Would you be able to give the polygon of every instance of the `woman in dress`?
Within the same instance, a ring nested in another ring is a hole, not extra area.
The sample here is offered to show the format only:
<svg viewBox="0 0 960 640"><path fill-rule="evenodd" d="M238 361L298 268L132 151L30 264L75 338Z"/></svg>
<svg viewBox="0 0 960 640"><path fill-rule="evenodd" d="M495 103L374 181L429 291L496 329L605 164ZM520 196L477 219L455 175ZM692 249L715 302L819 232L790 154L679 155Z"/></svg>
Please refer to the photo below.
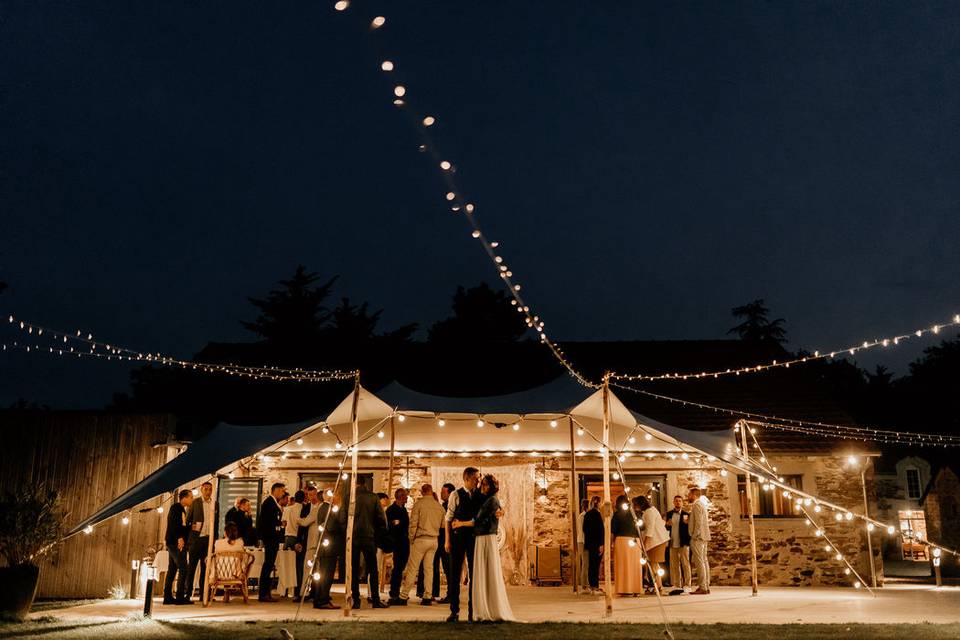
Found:
<svg viewBox="0 0 960 640"><path fill-rule="evenodd" d="M643 527L643 545L658 592L662 588L661 571L661 563L665 562L665 551L670 539L663 520L658 510L651 504L646 496L637 496L633 501L634 510L642 517Z"/></svg>
<svg viewBox="0 0 960 640"><path fill-rule="evenodd" d="M515 619L507 597L502 572L497 535L499 521L496 514L501 507L499 500L496 496L499 489L499 483L493 475L488 474L481 479L480 490L485 498L475 518L469 521L454 520L450 525L454 528L469 526L474 527L475 538L473 563L474 571L470 586L474 621L514 621Z"/></svg>
<svg viewBox="0 0 960 640"><path fill-rule="evenodd" d="M617 496L615 512L612 517L611 528L611 533L613 537L614 592L619 595L626 595L635 596L643 593L640 540L637 526L630 508L630 503L626 495Z"/></svg>

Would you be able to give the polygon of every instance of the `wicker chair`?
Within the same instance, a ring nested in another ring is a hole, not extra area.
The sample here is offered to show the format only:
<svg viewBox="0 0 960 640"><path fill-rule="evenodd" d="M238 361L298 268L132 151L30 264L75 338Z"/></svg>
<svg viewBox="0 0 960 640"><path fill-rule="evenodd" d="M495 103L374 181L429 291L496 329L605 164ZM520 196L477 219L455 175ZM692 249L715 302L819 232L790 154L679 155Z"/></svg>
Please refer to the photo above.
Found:
<svg viewBox="0 0 960 640"><path fill-rule="evenodd" d="M210 558L208 564L213 570L209 575L207 596L204 600L204 606L208 606L213 599L217 588L222 588L224 593L224 602L229 602L231 587L239 590L246 605L249 601L248 584L249 570L254 561L254 556L246 551L216 552Z"/></svg>

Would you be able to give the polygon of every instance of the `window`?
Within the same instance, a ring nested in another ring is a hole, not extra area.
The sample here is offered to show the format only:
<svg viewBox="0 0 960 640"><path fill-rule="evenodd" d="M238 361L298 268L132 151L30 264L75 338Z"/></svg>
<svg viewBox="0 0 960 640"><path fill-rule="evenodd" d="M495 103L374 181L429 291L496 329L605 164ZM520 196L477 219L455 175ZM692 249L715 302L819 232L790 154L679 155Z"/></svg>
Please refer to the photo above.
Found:
<svg viewBox="0 0 960 640"><path fill-rule="evenodd" d="M909 468L905 470L906 480L906 491L908 499L919 499L921 496L920 474L918 469L914 468Z"/></svg>
<svg viewBox="0 0 960 640"><path fill-rule="evenodd" d="M217 501L220 507L217 528L217 535L224 530L224 523L227 511L234 506L238 497L246 497L251 503L251 515L255 522L257 512L262 500L262 478L235 478L219 477L218 482L218 488Z"/></svg>
<svg viewBox="0 0 960 640"><path fill-rule="evenodd" d="M792 501L784 496L784 490L752 480L751 485L754 510L754 517L785 518L803 517L802 511L794 508ZM738 475L738 490L740 501L740 512L741 518L749 517L745 475ZM783 475L783 484L802 491L802 475Z"/></svg>

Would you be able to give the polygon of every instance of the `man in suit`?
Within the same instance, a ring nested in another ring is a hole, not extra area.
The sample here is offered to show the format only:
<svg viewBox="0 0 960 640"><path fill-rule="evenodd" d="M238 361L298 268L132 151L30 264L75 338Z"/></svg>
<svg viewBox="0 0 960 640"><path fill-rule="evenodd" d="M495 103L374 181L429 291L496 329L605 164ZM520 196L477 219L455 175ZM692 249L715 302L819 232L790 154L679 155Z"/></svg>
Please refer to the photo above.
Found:
<svg viewBox="0 0 960 640"><path fill-rule="evenodd" d="M163 603L168 605L189 604L190 600L186 593L186 582L188 573L187 560L187 541L189 530L187 513L193 501L192 492L186 488L178 493L178 500L170 509L168 513L165 537L165 542L169 555L169 560L164 584ZM173 585L175 578L177 583L176 598L173 594Z"/></svg>
<svg viewBox="0 0 960 640"><path fill-rule="evenodd" d="M285 485L281 483L273 483L270 494L263 502L258 513L256 526L258 534L264 546L264 560L258 583L258 600L262 602L272 602L276 601L271 594L272 588L271 579L280 545L283 541L283 532L282 509L278 501L285 494Z"/></svg>
<svg viewBox="0 0 960 640"><path fill-rule="evenodd" d="M393 565L391 574L389 598L388 605L406 605L406 600L400 598L400 589L410 552L409 527L409 516L406 506L408 495L407 490L401 487L395 490L394 494L395 500L386 510L387 523L393 549Z"/></svg>
<svg viewBox="0 0 960 640"><path fill-rule="evenodd" d="M305 555L304 546L300 538L300 526L299 521L301 517L306 499L306 493L302 490L296 490L293 499L284 508L282 518L284 522L284 549L295 551L296 565L297 585L294 589L294 599L300 599L300 587L303 583L302 569Z"/></svg>
<svg viewBox="0 0 960 640"><path fill-rule="evenodd" d="M364 482L359 482L356 490L351 555L351 581L352 607L359 610L361 603L359 588L361 555L367 570L372 608L388 608L387 604L381 602L379 590L379 570L377 564L376 531L386 531L386 520L383 508L380 506L377 495L371 492Z"/></svg>
<svg viewBox="0 0 960 640"><path fill-rule="evenodd" d="M245 497L238 497L235 502L235 506L228 510L225 516L225 523L233 522L237 527L239 535L243 540L245 546L252 547L256 546L257 542L256 532L250 512L251 510L251 501Z"/></svg>
<svg viewBox="0 0 960 640"><path fill-rule="evenodd" d="M478 496L477 488L480 480L480 471L473 467L467 467L463 473L464 486L450 495L445 520L446 534L445 549L450 555L451 571L447 596L451 612L447 619L448 622L457 622L459 618L461 581L465 561L468 568L469 579L472 584L473 572L473 554L475 538L473 527L460 527L453 530L451 524L454 519L464 521L473 520L480 508L482 496ZM472 599L468 593L468 619L472 621Z"/></svg>
<svg viewBox="0 0 960 640"><path fill-rule="evenodd" d="M314 503L308 516L307 558L308 562L316 555L318 559L312 568L313 606L317 609L340 609L331 601L330 592L339 557L344 552L345 518L345 510L341 509L342 498L340 493L334 495L332 503L322 502Z"/></svg>
<svg viewBox="0 0 960 640"><path fill-rule="evenodd" d="M188 540L189 560L189 567L187 579L188 594L192 595L197 567L200 567L199 585L201 593L203 593L206 568L206 559L210 549L210 539L213 534L216 517L216 507L212 498L213 486L211 482L207 481L200 486L200 499L192 502L189 514L190 531Z"/></svg>
<svg viewBox="0 0 960 640"><path fill-rule="evenodd" d="M707 507L707 500L699 487L694 486L689 488L688 499L691 505L689 520L690 545L692 553L694 567L697 571L698 588L691 594L698 595L710 594L710 573L708 555L708 543L711 537L709 526L709 519Z"/></svg>
<svg viewBox="0 0 960 640"><path fill-rule="evenodd" d="M690 557L689 512L683 510L683 497L678 495L673 498L673 509L667 512L664 523L670 535L669 554L669 562L671 585L673 589L672 593L677 592L682 593L683 587L690 587L692 583Z"/></svg>

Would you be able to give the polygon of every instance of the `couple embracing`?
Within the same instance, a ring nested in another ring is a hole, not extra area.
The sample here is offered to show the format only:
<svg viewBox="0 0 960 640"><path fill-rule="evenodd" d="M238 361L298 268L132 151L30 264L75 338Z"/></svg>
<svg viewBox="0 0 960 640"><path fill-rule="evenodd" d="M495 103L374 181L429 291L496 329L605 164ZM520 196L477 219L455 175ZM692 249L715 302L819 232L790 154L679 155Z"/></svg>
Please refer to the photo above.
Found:
<svg viewBox="0 0 960 640"><path fill-rule="evenodd" d="M468 621L511 621L515 619L507 597L501 567L497 537L500 517L503 513L498 497L499 483L491 473L481 477L479 469L468 467L463 471L463 486L449 496L445 525L446 530L445 549L450 555L450 572L448 588L448 598L451 612L446 621L455 622L459 620L461 586L463 566L466 560L469 576Z"/></svg>

